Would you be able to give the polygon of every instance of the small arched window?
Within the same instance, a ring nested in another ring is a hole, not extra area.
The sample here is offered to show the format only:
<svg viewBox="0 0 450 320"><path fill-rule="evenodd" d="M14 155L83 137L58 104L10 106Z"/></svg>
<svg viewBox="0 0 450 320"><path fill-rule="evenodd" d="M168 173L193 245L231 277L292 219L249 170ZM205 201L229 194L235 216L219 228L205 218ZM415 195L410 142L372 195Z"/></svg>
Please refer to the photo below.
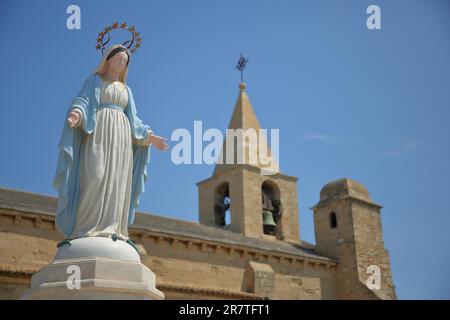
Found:
<svg viewBox="0 0 450 320"><path fill-rule="evenodd" d="M333 229L337 227L337 219L336 214L335 212L331 212L330 217L330 228Z"/></svg>

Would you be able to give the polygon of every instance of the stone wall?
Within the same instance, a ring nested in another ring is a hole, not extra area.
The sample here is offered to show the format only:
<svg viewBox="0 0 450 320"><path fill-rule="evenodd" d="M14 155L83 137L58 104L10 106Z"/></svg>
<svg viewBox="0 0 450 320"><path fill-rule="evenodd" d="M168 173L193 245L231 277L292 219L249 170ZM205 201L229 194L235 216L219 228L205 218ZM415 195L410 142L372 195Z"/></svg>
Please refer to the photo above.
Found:
<svg viewBox="0 0 450 320"><path fill-rule="evenodd" d="M268 251L234 244L229 244L181 236L176 236L130 227L130 235L138 245L142 261L146 265L156 274L157 288L165 293L167 299L321 299L333 299L337 297L334 279L336 263L331 261L310 259L281 252ZM51 262L56 251L56 244L63 239L56 229L54 223L54 216L0 208L0 299L16 299L29 287L31 275L42 267ZM273 274L256 272L256 270L273 270ZM253 263L254 268L253 275L247 273ZM249 279L249 275L253 280L253 285Z"/></svg>

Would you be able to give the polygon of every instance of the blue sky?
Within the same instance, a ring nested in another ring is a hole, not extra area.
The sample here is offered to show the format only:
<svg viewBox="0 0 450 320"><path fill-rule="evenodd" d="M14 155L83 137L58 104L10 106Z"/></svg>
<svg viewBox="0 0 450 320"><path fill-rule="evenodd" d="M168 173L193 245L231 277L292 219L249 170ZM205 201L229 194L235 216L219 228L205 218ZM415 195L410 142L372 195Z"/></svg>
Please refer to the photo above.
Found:
<svg viewBox="0 0 450 320"><path fill-rule="evenodd" d="M154 1L2 1L0 5L0 31L2 42L0 53L2 112L0 119L0 186L57 196L51 185L57 160L57 149L65 114L70 102L99 61L101 55L95 49L97 33L116 20L135 25L143 36L143 45L131 62L128 83L133 90L140 118L159 134L169 138L175 128L193 129L194 120L202 120L204 128L226 129L238 93L239 73L233 69L242 51L249 59L245 75L248 95L263 128L280 128L280 166L284 173L298 177L299 214L301 239L314 243L313 217L310 208L318 202L320 189L329 181L343 177L353 178L366 186L375 202L382 204L382 224L386 246L390 253L394 280L399 298L406 299L450 298L450 208L448 201L450 190L450 126L450 3L446 1ZM187 220L198 221L197 189L195 183L210 176L213 170L211 165L173 165L169 152L163 153L153 149L146 191L141 200L141 210ZM366 26L366 9L372 3L381 7L381 30L368 30ZM68 30L66 9L72 3L81 7L81 30Z"/></svg>

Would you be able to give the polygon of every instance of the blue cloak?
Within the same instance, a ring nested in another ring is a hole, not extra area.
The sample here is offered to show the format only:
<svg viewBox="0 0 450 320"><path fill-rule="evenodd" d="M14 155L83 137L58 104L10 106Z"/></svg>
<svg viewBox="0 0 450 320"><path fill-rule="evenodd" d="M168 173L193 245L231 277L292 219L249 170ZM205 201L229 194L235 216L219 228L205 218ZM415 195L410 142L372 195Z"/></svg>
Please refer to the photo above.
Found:
<svg viewBox="0 0 450 320"><path fill-rule="evenodd" d="M96 112L99 107L100 101L100 90L101 80L98 74L92 74L86 80L77 97L73 100L64 120L63 130L59 144L59 153L57 167L53 182L53 186L59 193L56 216L56 225L60 232L68 239L76 226L76 219L77 209L80 198L80 164L83 139L84 134L90 134L95 130L96 124ZM145 191L145 183L147 179L147 165L150 160L150 146L140 146L133 143L133 167L131 197L128 224L130 225L134 222L135 211L138 207L140 194ZM127 85L128 93L128 104L124 112L129 120L132 134L134 139L143 139L147 134L147 130L151 130L149 126L144 124L137 116L137 112L131 90ZM75 107L79 108L83 111L82 122L81 126L74 128L70 128L66 121L70 111Z"/></svg>

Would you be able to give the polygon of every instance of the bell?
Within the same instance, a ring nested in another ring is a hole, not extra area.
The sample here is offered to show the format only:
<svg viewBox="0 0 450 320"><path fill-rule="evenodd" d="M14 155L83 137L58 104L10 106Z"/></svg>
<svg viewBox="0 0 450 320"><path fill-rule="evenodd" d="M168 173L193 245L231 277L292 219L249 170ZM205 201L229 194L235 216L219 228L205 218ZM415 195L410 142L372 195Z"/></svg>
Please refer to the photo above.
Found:
<svg viewBox="0 0 450 320"><path fill-rule="evenodd" d="M265 226L269 226L276 227L276 224L273 218L273 216L272 212L268 211L263 211L263 225Z"/></svg>

